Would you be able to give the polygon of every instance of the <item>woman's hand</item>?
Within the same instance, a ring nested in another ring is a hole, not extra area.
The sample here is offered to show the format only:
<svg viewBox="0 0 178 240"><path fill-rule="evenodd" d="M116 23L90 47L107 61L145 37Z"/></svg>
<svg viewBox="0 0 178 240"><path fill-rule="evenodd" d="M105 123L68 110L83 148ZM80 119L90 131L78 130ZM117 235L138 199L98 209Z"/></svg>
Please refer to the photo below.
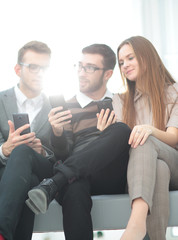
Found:
<svg viewBox="0 0 178 240"><path fill-rule="evenodd" d="M103 108L100 113L97 113L98 122L97 123L97 130L98 128L101 132L102 131L112 124L116 122L116 117L114 111L111 111L111 114L110 112L110 109L106 109L106 112ZM110 113L110 114L110 115L108 114ZM107 117L109 116L109 118Z"/></svg>
<svg viewBox="0 0 178 240"><path fill-rule="evenodd" d="M152 135L154 128L153 126L149 125L136 125L133 129L130 136L129 140L129 144L130 144L132 148L136 148L139 145L143 145L147 139L149 135Z"/></svg>

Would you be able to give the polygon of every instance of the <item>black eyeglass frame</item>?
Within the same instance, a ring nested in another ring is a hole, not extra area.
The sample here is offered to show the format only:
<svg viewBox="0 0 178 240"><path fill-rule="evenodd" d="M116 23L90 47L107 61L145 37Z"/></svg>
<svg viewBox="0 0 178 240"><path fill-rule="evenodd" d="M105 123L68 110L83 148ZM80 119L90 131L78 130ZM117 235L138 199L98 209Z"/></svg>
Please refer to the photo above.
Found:
<svg viewBox="0 0 178 240"><path fill-rule="evenodd" d="M35 64L29 64L21 62L20 61L19 65L24 66L30 69L28 70L32 73L37 73L42 69L44 71L45 71L50 67L48 66L42 66ZM36 67L36 69L34 68L32 67Z"/></svg>
<svg viewBox="0 0 178 240"><path fill-rule="evenodd" d="M101 68L93 66L87 65L89 66L85 66L79 65L78 66L76 65L73 66L78 67L78 72L81 72L83 68L85 72L90 74L91 72L91 74L98 70L106 70L106 68ZM93 71L88 71L88 69L87 68L93 69L91 70Z"/></svg>

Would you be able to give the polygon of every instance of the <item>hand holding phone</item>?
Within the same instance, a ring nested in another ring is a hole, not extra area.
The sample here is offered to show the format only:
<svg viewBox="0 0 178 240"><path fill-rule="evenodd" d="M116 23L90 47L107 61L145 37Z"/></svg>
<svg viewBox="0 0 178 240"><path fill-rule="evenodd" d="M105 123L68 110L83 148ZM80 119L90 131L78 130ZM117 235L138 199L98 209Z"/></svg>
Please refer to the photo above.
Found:
<svg viewBox="0 0 178 240"><path fill-rule="evenodd" d="M26 124L29 124L29 118L27 113L14 113L13 116L13 118L15 130L22 126ZM30 127L22 131L20 135L26 134L31 132Z"/></svg>
<svg viewBox="0 0 178 240"><path fill-rule="evenodd" d="M112 111L113 111L112 100L113 99L108 98L110 99L105 99L101 101L99 101L97 102L98 110L99 114L103 108L104 110L104 115L106 111L108 108L110 110L108 114L108 116L106 122L107 122L110 116ZM114 119L114 118L115 117L111 118Z"/></svg>
<svg viewBox="0 0 178 240"><path fill-rule="evenodd" d="M56 113L54 114L61 112L66 111L68 110L66 101L65 100L63 95L52 95L54 96L49 96L49 98L50 104L52 108L61 107L62 105L63 109L62 110L54 112ZM69 121L71 117L69 118L68 118L62 121L65 122ZM66 114L60 117L62 117L67 116L69 113Z"/></svg>
<svg viewBox="0 0 178 240"><path fill-rule="evenodd" d="M98 128L101 132L102 131L108 127L112 124L114 124L116 122L116 118L114 113L112 103L112 99L105 99L102 101L97 102L98 108L99 113L97 113L97 119L98 117L97 126L97 130ZM105 110L101 112L102 109Z"/></svg>
<svg viewBox="0 0 178 240"><path fill-rule="evenodd" d="M112 103L112 99L105 99L101 101L98 101L97 103L99 114L103 108L106 112L106 109L110 109L110 111L109 115L113 109Z"/></svg>

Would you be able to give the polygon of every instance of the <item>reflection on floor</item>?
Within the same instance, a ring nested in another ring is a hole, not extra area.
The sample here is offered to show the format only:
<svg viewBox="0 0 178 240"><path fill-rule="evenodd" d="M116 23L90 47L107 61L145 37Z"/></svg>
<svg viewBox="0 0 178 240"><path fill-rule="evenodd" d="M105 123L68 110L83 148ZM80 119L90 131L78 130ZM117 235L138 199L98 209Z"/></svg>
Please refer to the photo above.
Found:
<svg viewBox="0 0 178 240"><path fill-rule="evenodd" d="M113 231L106 231L98 232L94 232L94 240L119 240L124 230L115 230ZM65 240L64 233L59 233L60 232L56 233L37 233L33 234L33 236L32 240Z"/></svg>
<svg viewBox="0 0 178 240"><path fill-rule="evenodd" d="M116 230L112 231L102 231L94 232L94 240L119 240L124 230ZM58 233L37 233L33 234L32 240L65 240L64 233L62 232L63 233L56 232ZM178 240L178 227L167 228L166 240Z"/></svg>

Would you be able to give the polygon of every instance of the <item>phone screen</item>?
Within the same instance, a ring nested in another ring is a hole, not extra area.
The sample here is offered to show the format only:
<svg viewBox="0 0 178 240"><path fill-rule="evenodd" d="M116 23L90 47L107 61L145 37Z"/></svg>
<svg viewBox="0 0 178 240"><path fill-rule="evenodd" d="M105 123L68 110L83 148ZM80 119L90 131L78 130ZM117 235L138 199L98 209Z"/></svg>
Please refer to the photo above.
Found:
<svg viewBox="0 0 178 240"><path fill-rule="evenodd" d="M29 124L29 118L27 113L15 113L13 114L13 118L15 129L15 130L22 126L26 124ZM20 135L21 135L25 134L30 133L31 129L30 131L30 127L28 128L23 131L22 131Z"/></svg>

